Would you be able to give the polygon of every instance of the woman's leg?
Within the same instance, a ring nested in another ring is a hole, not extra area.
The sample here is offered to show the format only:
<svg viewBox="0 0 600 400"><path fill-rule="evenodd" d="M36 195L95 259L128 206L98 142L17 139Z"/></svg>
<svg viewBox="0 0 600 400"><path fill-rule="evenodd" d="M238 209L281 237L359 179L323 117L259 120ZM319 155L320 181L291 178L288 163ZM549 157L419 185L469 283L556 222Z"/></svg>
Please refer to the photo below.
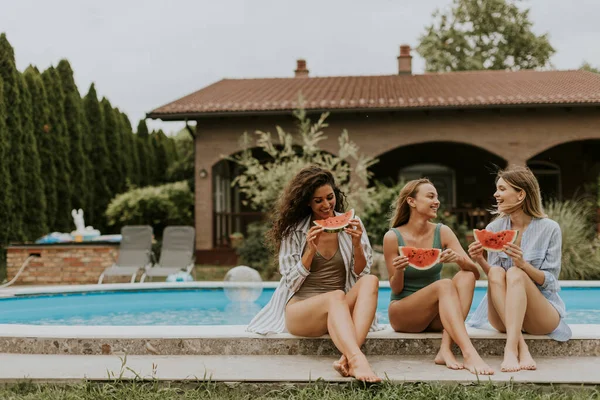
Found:
<svg viewBox="0 0 600 400"><path fill-rule="evenodd" d="M294 335L313 337L329 333L334 343L340 352L345 355L348 360L350 374L360 381L377 382L382 380L372 370L365 356L361 351L357 341L355 328L346 299L346 294L340 290L331 292L318 295L305 300L290 303L286 306L285 317L287 330Z"/></svg>
<svg viewBox="0 0 600 400"><path fill-rule="evenodd" d="M505 319L507 288L507 277L506 270L500 267L493 267L488 273L488 318L492 326L500 332L506 333ZM519 335L518 354L513 352L505 353L505 360L502 365L501 370L504 372L515 372L521 369L536 369L535 363L529 352L528 347L520 330Z"/></svg>
<svg viewBox="0 0 600 400"><path fill-rule="evenodd" d="M481 359L469 338L465 326L459 297L455 287L450 279L442 279L431 284L404 299L391 303L389 309L390 325L397 331L414 333L424 331L439 314L443 327L460 348L464 357L464 365L470 372L483 375L493 374L493 370Z"/></svg>
<svg viewBox="0 0 600 400"><path fill-rule="evenodd" d="M346 301L349 307L352 318L355 328L355 332L358 346L361 347L366 338L376 313L379 284L379 279L373 275L365 275L359 279L355 285L346 294ZM344 376L349 374L346 356L343 353L339 361L334 362L334 369Z"/></svg>
<svg viewBox="0 0 600 400"><path fill-rule="evenodd" d="M534 334L547 334L553 331L560 322L560 317L556 309L550 304L527 274L517 267L512 267L506 273L507 290L506 295L505 322L507 337L503 366L506 370L511 371L522 369L536 369L536 365L523 339L522 330Z"/></svg>
<svg viewBox="0 0 600 400"><path fill-rule="evenodd" d="M459 297L463 318L463 322L466 318L471 306L476 282L475 275L471 272L461 270L451 279L456 289ZM452 344L453 342L448 332L443 328L441 346L434 362L440 365L445 365L451 369L462 369L463 365L457 361L452 351ZM441 321L438 316L431 326L438 323L441 325Z"/></svg>

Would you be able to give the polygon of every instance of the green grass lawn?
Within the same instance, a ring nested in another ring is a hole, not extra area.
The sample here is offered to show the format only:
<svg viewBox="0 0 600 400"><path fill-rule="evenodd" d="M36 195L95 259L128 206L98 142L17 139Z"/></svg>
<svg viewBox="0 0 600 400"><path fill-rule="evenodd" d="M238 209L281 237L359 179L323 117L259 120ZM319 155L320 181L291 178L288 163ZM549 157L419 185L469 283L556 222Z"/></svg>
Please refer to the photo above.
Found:
<svg viewBox="0 0 600 400"><path fill-rule="evenodd" d="M596 387L553 387L549 386L476 384L472 385L400 384L385 383L371 386L367 388L358 383L346 384L328 384L321 382L303 385L281 384L234 384L216 383L166 384L155 382L137 382L96 383L86 383L70 385L59 385L24 383L4 386L0 388L0 399L79 400L87 399L100 400L107 399L156 400L185 399L246 399L250 400L269 399L297 399L342 400L377 399L381 400L404 399L478 399L525 399L529 400L540 399L600 399L600 389Z"/></svg>

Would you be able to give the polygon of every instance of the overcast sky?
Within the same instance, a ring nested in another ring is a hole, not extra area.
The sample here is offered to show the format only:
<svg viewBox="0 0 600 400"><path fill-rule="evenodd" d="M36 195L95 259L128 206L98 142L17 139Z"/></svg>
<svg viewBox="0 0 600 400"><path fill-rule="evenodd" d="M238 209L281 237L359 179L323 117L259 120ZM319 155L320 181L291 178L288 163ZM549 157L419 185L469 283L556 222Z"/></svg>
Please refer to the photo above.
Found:
<svg viewBox="0 0 600 400"><path fill-rule="evenodd" d="M95 82L99 96L106 96L112 104L128 114L134 126L151 110L224 78L292 77L297 58L306 58L310 76L396 74L399 45L405 43L414 47L436 8L448 6L452 0L361 0L305 0L301 1L273 0L104 0L100 1L70 0L0 0L0 32L4 32L15 49L18 69L22 70L32 63L42 70L64 58L70 60L80 92L86 93L91 82ZM577 69L584 60L600 67L600 0L524 0L522 4L530 9L535 33L549 33L551 43L557 51L551 62L557 69ZM172 132L181 128L179 123L149 122L149 126ZM413 72L423 72L424 63L414 51Z"/></svg>

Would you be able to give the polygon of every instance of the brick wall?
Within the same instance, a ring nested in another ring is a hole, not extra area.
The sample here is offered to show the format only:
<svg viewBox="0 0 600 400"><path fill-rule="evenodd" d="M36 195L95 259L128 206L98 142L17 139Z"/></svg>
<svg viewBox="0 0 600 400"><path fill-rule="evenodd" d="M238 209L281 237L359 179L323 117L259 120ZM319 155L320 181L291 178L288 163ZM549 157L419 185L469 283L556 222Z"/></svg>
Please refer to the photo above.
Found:
<svg viewBox="0 0 600 400"><path fill-rule="evenodd" d="M27 245L12 246L7 249L7 277L9 281L13 278L27 257L32 253L40 254L41 258L33 258L20 276L15 285L95 284L103 270L113 264L118 254L118 244L90 244L88 245L59 245L45 246ZM110 277L110 282L130 282L128 277Z"/></svg>

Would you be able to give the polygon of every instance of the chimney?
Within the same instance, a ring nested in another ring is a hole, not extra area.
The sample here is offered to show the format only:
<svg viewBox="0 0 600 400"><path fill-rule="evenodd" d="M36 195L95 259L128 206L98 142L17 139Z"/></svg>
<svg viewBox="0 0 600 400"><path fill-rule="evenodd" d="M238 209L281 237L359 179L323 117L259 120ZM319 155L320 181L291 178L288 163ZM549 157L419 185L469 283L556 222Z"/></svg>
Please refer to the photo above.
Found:
<svg viewBox="0 0 600 400"><path fill-rule="evenodd" d="M298 59L297 62L297 69L293 72L295 72L295 77L298 78L308 78L309 71L306 67L306 60L302 59Z"/></svg>
<svg viewBox="0 0 600 400"><path fill-rule="evenodd" d="M412 74L412 57L410 54L411 50L410 46L405 44L400 46L400 54L398 57L398 74L401 75L408 74Z"/></svg>

